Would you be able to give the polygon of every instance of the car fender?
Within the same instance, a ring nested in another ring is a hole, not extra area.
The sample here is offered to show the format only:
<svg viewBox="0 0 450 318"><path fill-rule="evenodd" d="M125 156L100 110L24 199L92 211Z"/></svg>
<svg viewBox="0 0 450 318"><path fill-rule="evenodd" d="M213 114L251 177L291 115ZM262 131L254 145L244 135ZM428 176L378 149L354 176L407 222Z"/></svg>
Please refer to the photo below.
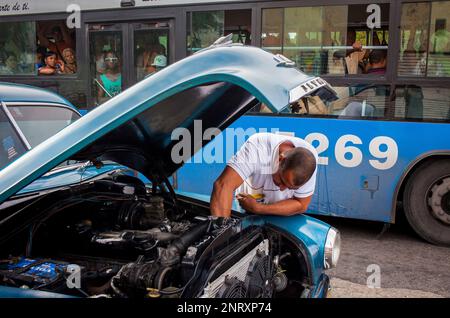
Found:
<svg viewBox="0 0 450 318"><path fill-rule="evenodd" d="M303 215L297 215L293 216L251 216L244 219L243 222L246 226L253 225L265 225L280 230L281 234L298 246L302 251L308 263L307 265L309 270L312 281L310 284L317 285L324 270L324 248L327 234L330 227L328 224L309 216Z"/></svg>

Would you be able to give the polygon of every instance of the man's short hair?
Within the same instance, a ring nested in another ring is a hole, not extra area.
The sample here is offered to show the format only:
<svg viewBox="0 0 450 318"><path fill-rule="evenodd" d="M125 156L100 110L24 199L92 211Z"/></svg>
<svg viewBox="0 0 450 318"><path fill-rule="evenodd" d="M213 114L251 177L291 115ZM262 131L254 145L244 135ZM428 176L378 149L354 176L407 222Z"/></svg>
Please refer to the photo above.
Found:
<svg viewBox="0 0 450 318"><path fill-rule="evenodd" d="M294 171L294 182L296 186L301 186L307 182L312 176L316 168L316 161L315 157L312 152L305 148L301 147L297 147L287 152L286 151L284 160L281 160L280 167L283 171L290 170Z"/></svg>
<svg viewBox="0 0 450 318"><path fill-rule="evenodd" d="M369 61L369 63L373 64L375 63L379 63L386 59L386 51L384 50L379 49L375 49L371 51L368 57Z"/></svg>

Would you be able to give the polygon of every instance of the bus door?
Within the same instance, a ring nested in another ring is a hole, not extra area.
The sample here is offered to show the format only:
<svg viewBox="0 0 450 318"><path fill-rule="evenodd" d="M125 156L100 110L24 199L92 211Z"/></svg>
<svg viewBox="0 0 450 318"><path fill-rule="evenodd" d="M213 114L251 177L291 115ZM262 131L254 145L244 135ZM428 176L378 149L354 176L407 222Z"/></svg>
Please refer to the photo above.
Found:
<svg viewBox="0 0 450 318"><path fill-rule="evenodd" d="M133 84L156 72L169 64L170 55L173 51L169 45L170 37L172 23L168 22L154 22L134 23L131 25L130 32L132 32L134 66L131 74L131 80Z"/></svg>
<svg viewBox="0 0 450 318"><path fill-rule="evenodd" d="M160 21L99 23L89 24L88 29L89 65L89 106L94 107L103 103L139 81L163 68L173 61L173 49L171 41L173 37L173 24L171 20Z"/></svg>

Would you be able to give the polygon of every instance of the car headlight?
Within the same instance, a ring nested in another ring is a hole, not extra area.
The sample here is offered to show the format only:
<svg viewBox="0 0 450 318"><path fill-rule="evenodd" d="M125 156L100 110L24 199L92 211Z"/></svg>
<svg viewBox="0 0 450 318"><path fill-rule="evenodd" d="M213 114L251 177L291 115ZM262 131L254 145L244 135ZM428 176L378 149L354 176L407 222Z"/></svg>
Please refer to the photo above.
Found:
<svg viewBox="0 0 450 318"><path fill-rule="evenodd" d="M340 254L341 245L341 241L340 234L338 230L332 227L330 227L326 238L324 256L324 269L328 269L336 267Z"/></svg>

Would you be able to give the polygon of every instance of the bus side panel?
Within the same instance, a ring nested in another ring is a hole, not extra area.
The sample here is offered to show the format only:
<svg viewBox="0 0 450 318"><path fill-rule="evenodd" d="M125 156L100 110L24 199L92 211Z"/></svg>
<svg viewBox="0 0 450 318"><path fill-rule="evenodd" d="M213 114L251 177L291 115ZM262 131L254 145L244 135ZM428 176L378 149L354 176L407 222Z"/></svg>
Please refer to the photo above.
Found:
<svg viewBox="0 0 450 318"><path fill-rule="evenodd" d="M428 152L446 150L450 149L450 128L449 124L377 121L371 120L346 120L342 119L257 116L248 115L242 117L195 156L177 172L179 190L210 195L214 180L218 177L225 166L226 161L239 149L245 139L255 132L276 131L293 134L310 142L317 148L320 157L317 178L316 190L309 208L309 213L387 222L393 222L392 203L396 187L404 171L415 159ZM246 138L242 138L242 132L247 132Z"/></svg>

